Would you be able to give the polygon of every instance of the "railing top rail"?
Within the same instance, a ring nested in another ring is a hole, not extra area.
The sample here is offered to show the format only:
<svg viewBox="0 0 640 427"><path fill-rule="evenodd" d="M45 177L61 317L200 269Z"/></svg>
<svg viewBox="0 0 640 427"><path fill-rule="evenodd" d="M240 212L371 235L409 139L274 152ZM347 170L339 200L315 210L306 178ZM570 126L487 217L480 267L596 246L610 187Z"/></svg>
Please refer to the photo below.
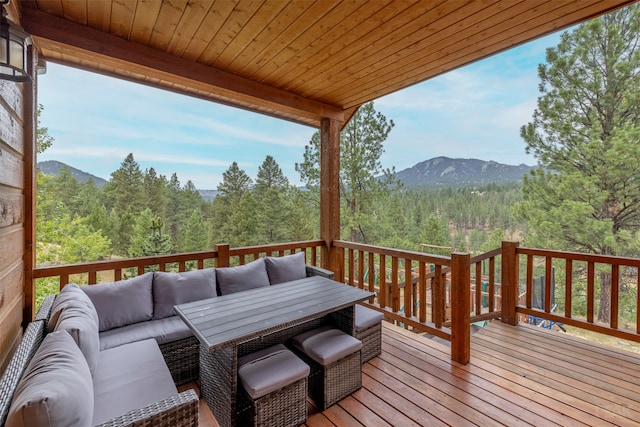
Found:
<svg viewBox="0 0 640 427"><path fill-rule="evenodd" d="M502 253L502 248L498 248L491 251L475 256L470 259L470 263L472 264L501 255Z"/></svg>
<svg viewBox="0 0 640 427"><path fill-rule="evenodd" d="M521 247L517 247L516 252L517 254L564 259L568 260L601 263L615 265L636 267L640 268L640 259L606 255L601 255L562 251Z"/></svg>
<svg viewBox="0 0 640 427"><path fill-rule="evenodd" d="M202 259L217 258L218 254L217 251L202 251L190 253L174 254L146 257L130 258L119 260L113 260L97 261L88 263L48 266L40 266L33 269L34 278L39 278L55 276L62 274L74 274L103 271L124 268L136 267L140 265L153 265L195 260Z"/></svg>
<svg viewBox="0 0 640 427"><path fill-rule="evenodd" d="M310 240L308 241L303 241L283 243L244 247L230 248L229 252L229 256L250 255L248 254L261 253L274 252L297 249L304 249L314 247L319 247L325 244L324 240Z"/></svg>
<svg viewBox="0 0 640 427"><path fill-rule="evenodd" d="M396 249L364 244L356 243L341 240L337 240L332 242L335 247L372 252L394 257L410 259L415 261L436 264L449 267L451 264L451 258L446 256L421 253L421 252Z"/></svg>

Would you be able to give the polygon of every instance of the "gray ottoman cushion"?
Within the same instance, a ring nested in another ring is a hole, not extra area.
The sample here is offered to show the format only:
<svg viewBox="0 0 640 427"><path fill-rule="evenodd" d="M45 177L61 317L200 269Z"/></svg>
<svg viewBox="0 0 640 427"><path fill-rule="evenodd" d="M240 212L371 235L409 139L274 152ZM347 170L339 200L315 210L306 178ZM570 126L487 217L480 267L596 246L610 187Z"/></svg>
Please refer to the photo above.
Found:
<svg viewBox="0 0 640 427"><path fill-rule="evenodd" d="M166 318L137 323L119 328L109 330L100 333L100 349L102 350L133 342L140 341L152 338L156 340L158 344L164 344L186 338L192 336L192 332L178 316L173 316Z"/></svg>
<svg viewBox="0 0 640 427"><path fill-rule="evenodd" d="M363 306L356 303L355 308L355 331L360 332L364 330L374 326L379 323L384 319L383 313L377 311Z"/></svg>
<svg viewBox="0 0 640 427"><path fill-rule="evenodd" d="M99 319L99 330L103 331L122 326L151 319L153 315L152 285L153 273L147 273L130 279L107 283L80 287L89 296L97 311Z"/></svg>
<svg viewBox="0 0 640 427"><path fill-rule="evenodd" d="M221 295L225 295L237 292L268 286L270 285L269 279L265 265L264 258L260 258L242 266L221 268L216 268L216 279Z"/></svg>
<svg viewBox="0 0 640 427"><path fill-rule="evenodd" d="M85 359L71 336L65 331L57 331L47 335L33 357L16 389L6 423L6 427L56 427L60 426L71 427L85 427L91 425L93 413L94 399L91 374Z"/></svg>
<svg viewBox="0 0 640 427"><path fill-rule="evenodd" d="M305 252L300 252L295 254L281 257L265 257L265 263L271 286L273 285L290 281L301 279L306 277L305 256Z"/></svg>
<svg viewBox="0 0 640 427"><path fill-rule="evenodd" d="M296 356L282 344L276 345L239 358L238 363L238 375L243 386L249 396L254 400L302 379L308 377L310 370L309 366Z"/></svg>
<svg viewBox="0 0 640 427"><path fill-rule="evenodd" d="M93 425L106 421L134 409L140 408L171 396L177 394L177 390L158 346L154 340L145 340L101 351L97 368L94 374L94 387L95 405L93 419Z"/></svg>
<svg viewBox="0 0 640 427"><path fill-rule="evenodd" d="M155 272L153 279L153 294L154 310L153 319L159 319L175 315L173 306L194 301L216 297L216 277L214 268L207 269L178 273Z"/></svg>
<svg viewBox="0 0 640 427"><path fill-rule="evenodd" d="M359 351L362 347L361 341L341 331L330 326L325 326L304 333L296 336L292 340L293 345L319 364L325 366L330 364L355 352Z"/></svg>

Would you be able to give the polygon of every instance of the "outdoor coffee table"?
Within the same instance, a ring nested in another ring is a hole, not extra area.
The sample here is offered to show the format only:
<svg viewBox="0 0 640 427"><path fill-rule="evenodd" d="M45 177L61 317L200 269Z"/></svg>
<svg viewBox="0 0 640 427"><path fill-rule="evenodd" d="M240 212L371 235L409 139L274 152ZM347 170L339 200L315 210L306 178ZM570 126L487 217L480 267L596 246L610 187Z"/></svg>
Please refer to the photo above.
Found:
<svg viewBox="0 0 640 427"><path fill-rule="evenodd" d="M279 342L285 343L295 335L330 319L331 324L354 336L354 305L373 296L371 292L349 286L322 277L312 276L303 279L176 306L175 311L185 322L200 342L200 364L201 394L221 426L236 426L237 369L237 360L239 356Z"/></svg>

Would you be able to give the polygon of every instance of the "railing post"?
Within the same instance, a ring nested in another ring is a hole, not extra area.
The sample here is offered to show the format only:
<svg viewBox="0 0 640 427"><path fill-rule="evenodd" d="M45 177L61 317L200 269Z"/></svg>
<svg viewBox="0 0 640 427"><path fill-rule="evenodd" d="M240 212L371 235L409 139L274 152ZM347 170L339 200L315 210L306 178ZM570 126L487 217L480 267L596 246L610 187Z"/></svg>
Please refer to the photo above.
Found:
<svg viewBox="0 0 640 427"><path fill-rule="evenodd" d="M502 241L502 284L501 288L502 296L501 318L502 322L515 326L518 322L516 312L516 304L518 295L519 267L517 251L518 242L506 241Z"/></svg>
<svg viewBox="0 0 640 427"><path fill-rule="evenodd" d="M321 267L331 270L339 277L343 277L342 268L345 259L340 257L341 249L334 246L333 241L340 240L340 124L336 119L322 118L320 129L320 238L325 241L321 254Z"/></svg>
<svg viewBox="0 0 640 427"><path fill-rule="evenodd" d="M456 252L451 254L451 359L456 362L463 364L468 364L470 357L470 254Z"/></svg>
<svg viewBox="0 0 640 427"><path fill-rule="evenodd" d="M218 255L216 261L216 267L229 267L230 263L230 244L219 244L215 245L215 249Z"/></svg>

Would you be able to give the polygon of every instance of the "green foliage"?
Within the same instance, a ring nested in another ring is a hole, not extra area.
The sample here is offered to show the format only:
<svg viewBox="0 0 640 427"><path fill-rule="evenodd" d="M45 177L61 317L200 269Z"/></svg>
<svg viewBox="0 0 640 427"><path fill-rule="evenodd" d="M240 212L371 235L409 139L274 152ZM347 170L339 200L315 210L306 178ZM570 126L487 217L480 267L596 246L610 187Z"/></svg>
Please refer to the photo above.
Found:
<svg viewBox="0 0 640 427"><path fill-rule="evenodd" d="M48 128L41 125L41 121L40 118L44 108L43 104L38 104L37 115L37 119L36 150L38 154L42 153L52 145L55 139L48 134Z"/></svg>
<svg viewBox="0 0 640 427"><path fill-rule="evenodd" d="M120 168L111 174L111 179L105 186L103 190L105 194L108 208L115 210L116 214L120 216L128 211L135 215L141 212L144 208L147 202L144 192L144 177L137 162L135 161L132 153L130 153L121 164Z"/></svg>

